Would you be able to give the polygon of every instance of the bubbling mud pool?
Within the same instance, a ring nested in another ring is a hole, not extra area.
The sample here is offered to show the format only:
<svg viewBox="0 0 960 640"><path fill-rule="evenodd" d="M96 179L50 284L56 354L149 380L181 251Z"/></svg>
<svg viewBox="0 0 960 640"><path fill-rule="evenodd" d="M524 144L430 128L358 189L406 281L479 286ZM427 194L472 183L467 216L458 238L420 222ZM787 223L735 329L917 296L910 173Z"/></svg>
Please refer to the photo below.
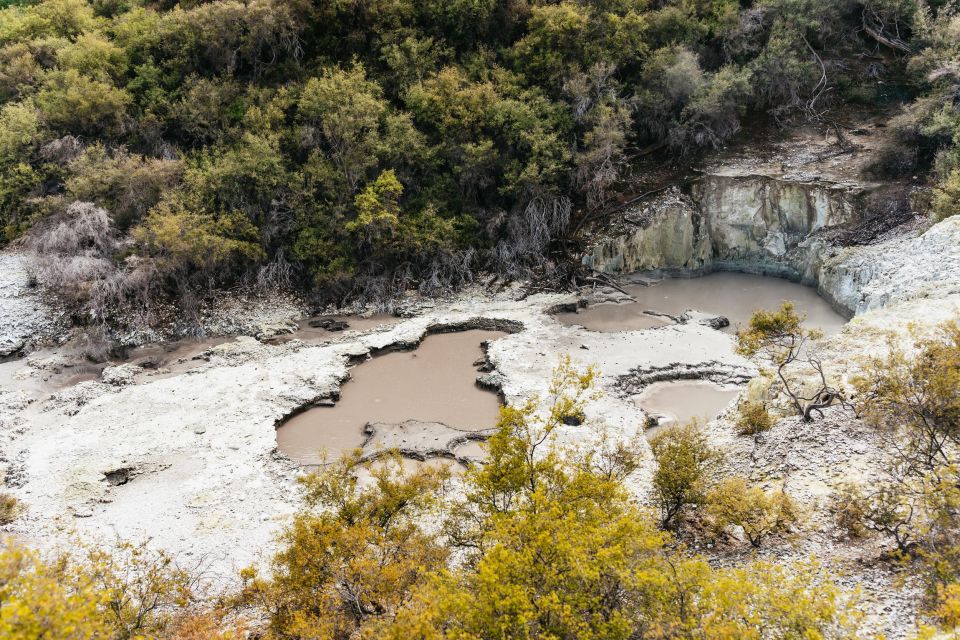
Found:
<svg viewBox="0 0 960 640"><path fill-rule="evenodd" d="M635 300L634 302L597 304L575 313L557 314L558 321L566 325L579 325L589 330L608 332L651 329L667 323L666 319L643 312L651 311L676 317L692 309L728 317L731 326L723 330L731 334L747 324L752 313L759 309L775 309L785 300L793 302L798 312L806 315L806 326L822 330L827 335L835 333L848 321L819 296L814 288L780 278L740 273L718 272L695 278L669 278L650 286L629 284L625 289Z"/></svg>
<svg viewBox="0 0 960 640"><path fill-rule="evenodd" d="M367 423L398 423L408 420L438 422L461 429L478 430L494 427L501 406L496 394L478 387L475 383L478 372L473 363L483 356L482 343L506 335L496 331L472 330L428 336L415 351L387 353L351 369L351 379L342 386L340 399L332 406L316 407L294 416L277 428L278 450L303 466L323 463L322 450L331 459L364 443L364 428Z"/></svg>
<svg viewBox="0 0 960 640"><path fill-rule="evenodd" d="M494 427L500 405L496 395L477 387L475 361L482 356L481 343L504 335L498 332L476 330L428 336L415 351L387 353L352 369L351 379L342 386L340 399L332 406L317 406L290 418L277 428L278 450L304 466L314 466L364 444L367 438L363 428L369 423L398 424L405 421L437 422L467 431ZM836 332L847 321L812 289L787 280L740 273L717 273L694 279L668 279L651 286L628 285L635 302L596 305L576 313L558 314L560 322L603 332L653 329L670 324L669 316L679 316L689 308L726 317L732 322L728 334L745 325L756 309L778 307L783 300L793 301L799 312L807 316L807 325L831 334ZM736 387L722 387L703 381L673 381L653 384L633 399L636 405L650 415L658 417L661 425L697 420L701 422L712 420L740 393ZM484 457L484 447L475 441L457 446L455 456L476 459ZM373 318L371 324L383 322L383 318Z"/></svg>

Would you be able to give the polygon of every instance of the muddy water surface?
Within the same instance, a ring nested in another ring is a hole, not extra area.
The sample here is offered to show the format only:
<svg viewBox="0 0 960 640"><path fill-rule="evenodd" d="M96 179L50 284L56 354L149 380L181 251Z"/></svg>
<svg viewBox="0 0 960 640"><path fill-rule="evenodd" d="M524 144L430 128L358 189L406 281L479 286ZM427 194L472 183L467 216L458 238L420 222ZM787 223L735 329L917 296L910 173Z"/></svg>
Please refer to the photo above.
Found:
<svg viewBox="0 0 960 640"><path fill-rule="evenodd" d="M696 420L702 423L714 419L738 394L740 390L736 388L729 388L702 381L675 381L655 383L650 385L634 398L634 403L647 412L664 416L669 419L660 423L683 423Z"/></svg>
<svg viewBox="0 0 960 640"><path fill-rule="evenodd" d="M819 296L814 288L783 279L746 274L719 272L696 278L684 279L680 278L666 279L651 286L631 285L625 288L637 302L596 305L574 314L559 314L558 319L565 324L577 324L596 331L617 331L645 329L660 325L661 321L643 313L647 310L678 316L690 308L727 317L732 325L724 331L732 333L746 324L755 310L777 308L783 300L792 301L799 312L807 315L806 326L819 329L828 335L836 332L848 321Z"/></svg>
<svg viewBox="0 0 960 640"><path fill-rule="evenodd" d="M342 386L340 400L332 407L317 407L293 417L277 429L278 449L301 464L319 464L322 460L319 451L324 448L331 457L361 445L364 440L363 428L369 422L399 423L406 420L433 421L465 429L484 429L494 426L499 412L499 401L496 394L479 388L474 384L478 373L473 363L483 355L480 343L505 335L499 332L475 330L428 336L416 351L388 353L361 364L351 370L351 379Z"/></svg>
<svg viewBox="0 0 960 640"><path fill-rule="evenodd" d="M592 306L577 312L557 314L557 318L562 324L570 326L579 326L592 331L606 332L627 331L638 331L667 325L671 323L669 319L646 314L643 308L633 303L605 303Z"/></svg>

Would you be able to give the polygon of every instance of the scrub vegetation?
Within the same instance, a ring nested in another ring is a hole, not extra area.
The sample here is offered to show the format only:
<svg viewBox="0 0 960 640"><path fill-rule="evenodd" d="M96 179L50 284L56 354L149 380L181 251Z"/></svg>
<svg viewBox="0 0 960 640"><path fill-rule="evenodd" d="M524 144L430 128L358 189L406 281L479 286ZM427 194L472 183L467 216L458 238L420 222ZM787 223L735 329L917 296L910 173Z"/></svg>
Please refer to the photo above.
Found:
<svg viewBox="0 0 960 640"><path fill-rule="evenodd" d="M877 158L875 171L899 175L931 172L938 186L931 205L940 217L954 213L957 196L956 108L958 20L952 4L938 0L487 0L425 1L189 0L6 0L0 12L0 245L26 235L42 258L37 277L75 304L86 322L103 323L123 314L149 324L160 303L174 301L185 316L213 289L243 284L294 287L324 301L384 300L414 286L427 293L463 285L482 270L508 279L552 272L558 257L576 251L575 229L632 193L627 168L651 152L677 163L726 144L746 124L816 122L842 135L845 107L906 105L891 123L894 143Z"/></svg>
<svg viewBox="0 0 960 640"><path fill-rule="evenodd" d="M643 460L628 444L615 444L587 424L574 428L605 440L591 452L563 447L555 437L567 416L579 414L592 393L594 371L576 371L567 360L558 368L547 397L504 410L489 444L489 460L466 471L462 491L449 491L449 471L427 467L405 472L399 457L364 463L357 453L301 478L304 504L281 534L279 548L266 570L244 569L240 592L217 597L218 607L198 608L199 582L167 556L125 544L112 555L98 550L78 558L56 558L46 562L14 546L0 554L0 626L10 638L233 638L248 630L263 638L290 639L394 638L398 639L601 638L856 638L861 625L855 594L842 591L825 571L811 563L782 566L749 558L733 567L717 569L679 544L680 539L660 528L658 515L634 501L625 484ZM716 527L741 526L753 545L779 532L786 512L784 493L772 497L742 480L719 480ZM703 448L694 428L682 428L675 440Z"/></svg>
<svg viewBox="0 0 960 640"><path fill-rule="evenodd" d="M815 561L776 563L757 559L750 550L789 543L805 526L803 511L783 487L762 487L724 470L722 451L712 448L696 424L667 427L652 442L656 468L649 505L638 502L627 485L646 460L634 441L620 441L589 421L570 426L569 416L585 416L584 405L595 397L593 369L578 370L565 358L556 371L547 395L502 411L483 464L470 467L454 487L449 469L427 466L406 470L399 456L364 462L357 451L300 478L303 504L280 535L276 552L261 567L244 569L233 592L211 593L201 571L147 545L122 544L43 558L8 540L0 554L0 630L9 638L209 638L322 639L379 638L411 639L586 638L622 639L807 638L835 639L867 637L857 593L840 587L826 568ZM928 589L918 638L956 630L960 597L958 464L950 452L956 439L959 327L947 323L936 335L919 338L910 353L892 347L888 354L866 363L855 396L864 419L881 433L899 432L896 463L884 483L849 487L834 497L833 512L852 537L881 536L895 543L891 561L913 569ZM729 560L718 566L684 546L695 537L727 550ZM557 433L573 429L598 442L596 447L565 447Z"/></svg>

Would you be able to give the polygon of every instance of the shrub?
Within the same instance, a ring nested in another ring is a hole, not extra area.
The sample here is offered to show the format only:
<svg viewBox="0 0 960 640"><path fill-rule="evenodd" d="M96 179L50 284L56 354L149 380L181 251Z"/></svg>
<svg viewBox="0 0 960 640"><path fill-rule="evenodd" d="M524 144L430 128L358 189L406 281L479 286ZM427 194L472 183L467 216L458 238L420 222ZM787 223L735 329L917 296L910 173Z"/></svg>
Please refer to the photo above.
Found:
<svg viewBox="0 0 960 640"><path fill-rule="evenodd" d="M940 220L953 216L960 212L960 169L953 169L942 183L934 190L933 213L935 219Z"/></svg>
<svg viewBox="0 0 960 640"><path fill-rule="evenodd" d="M857 390L856 407L867 423L889 438L895 446L904 474L919 477L939 466L953 463L949 448L960 444L960 329L960 323L955 321L942 324L932 336L915 339L911 355L892 343L886 355L869 359L863 365L861 374L852 381Z"/></svg>
<svg viewBox="0 0 960 640"><path fill-rule="evenodd" d="M40 283L57 288L69 297L69 301L81 304L90 298L96 284L109 277L115 269L113 256L118 247L116 233L109 215L104 209L87 202L74 202L61 212L52 216L33 229L29 243L34 255Z"/></svg>
<svg viewBox="0 0 960 640"><path fill-rule="evenodd" d="M774 426L774 421L763 402L746 402L740 407L736 422L736 429L738 434L743 435L756 435L770 430Z"/></svg>
<svg viewBox="0 0 960 640"><path fill-rule="evenodd" d="M733 477L725 480L712 490L706 498L708 516L711 520L714 530L719 534L731 526L740 527L753 547L759 548L763 540L771 535L784 532L799 522L799 512L792 498L783 490L767 492L759 487L749 485L745 478Z"/></svg>
<svg viewBox="0 0 960 640"><path fill-rule="evenodd" d="M72 175L65 182L68 194L78 200L94 202L107 210L120 230L125 230L141 221L149 210L159 202L164 193L176 186L183 172L182 164L178 161L150 158L128 153L125 149L110 150L97 143L69 162L68 167Z"/></svg>
<svg viewBox="0 0 960 640"><path fill-rule="evenodd" d="M18 500L12 495L5 493L0 493L0 526L12 523L18 516L21 510L21 506Z"/></svg>
<svg viewBox="0 0 960 640"><path fill-rule="evenodd" d="M97 136L117 134L124 123L127 108L131 101L130 95L109 83L84 76L74 69L52 72L36 97L36 103L49 125L56 127L61 127L75 133Z"/></svg>
<svg viewBox="0 0 960 640"><path fill-rule="evenodd" d="M864 487L853 485L844 487L834 495L831 506L836 524L854 538L862 538L870 531L890 536L896 543L898 550L905 553L915 544L917 536L917 523L921 520L919 502L913 502L902 486L894 482L878 482L871 486L868 492Z"/></svg>
<svg viewBox="0 0 960 640"><path fill-rule="evenodd" d="M217 216L192 210L176 199L162 202L149 213L141 225L134 229L133 236L147 254L155 257L161 266L161 271L172 274L188 274L224 278L228 273L215 273L216 269L234 264L260 260L263 256L258 230L242 212L230 211Z"/></svg>
<svg viewBox="0 0 960 640"><path fill-rule="evenodd" d="M252 569L246 570L243 599L271 612L271 629L281 637L349 637L378 618L395 615L414 587L425 581L427 572L443 565L448 555L435 536L424 531L418 524L428 513L446 475L443 471L426 468L405 476L399 456L375 465L362 463L358 450L326 468L301 478L306 504L281 537L281 550L274 556L269 580ZM372 485L360 486L354 474L363 468L373 476Z"/></svg>
<svg viewBox="0 0 960 640"><path fill-rule="evenodd" d="M650 444L657 467L653 477L653 488L655 499L660 509L662 526L668 528L675 525L687 507L703 503L716 466L720 459L720 454L710 446L706 437L696 424L668 427L654 436Z"/></svg>
<svg viewBox="0 0 960 640"><path fill-rule="evenodd" d="M850 485L844 487L833 495L829 507L837 526L848 534L852 538L863 538L868 532L868 506L859 487L855 485Z"/></svg>
<svg viewBox="0 0 960 640"><path fill-rule="evenodd" d="M170 555L141 545L121 543L113 549L89 548L79 555L59 555L48 560L9 541L0 552L0 637L27 640L46 638L77 640L171 637L167 632L174 632L196 602L195 589L198 577L178 566Z"/></svg>

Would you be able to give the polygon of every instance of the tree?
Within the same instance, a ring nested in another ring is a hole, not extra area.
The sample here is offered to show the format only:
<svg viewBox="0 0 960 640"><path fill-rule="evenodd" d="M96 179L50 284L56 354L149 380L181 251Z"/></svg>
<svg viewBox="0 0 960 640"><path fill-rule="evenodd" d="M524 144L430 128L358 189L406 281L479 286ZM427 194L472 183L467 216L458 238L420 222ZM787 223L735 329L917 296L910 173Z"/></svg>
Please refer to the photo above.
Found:
<svg viewBox="0 0 960 640"><path fill-rule="evenodd" d="M55 637L67 640L93 640L110 636L110 627L100 612L106 604L107 594L99 590L91 577L77 571L71 563L63 561L48 564L41 561L37 554L21 548L7 541L0 555L0 630L0 636L25 640L38 640Z"/></svg>
<svg viewBox="0 0 960 640"><path fill-rule="evenodd" d="M650 444L657 467L653 477L653 491L661 513L661 525L666 528L674 528L688 507L700 505L704 503L714 473L721 458L720 453L711 447L707 438L695 423L668 427L658 433L651 439Z"/></svg>
<svg viewBox="0 0 960 640"><path fill-rule="evenodd" d="M932 336L916 338L910 354L891 341L886 355L867 359L860 374L852 380L857 392L855 406L866 421L888 437L900 461L902 475L922 476L926 472L953 462L949 445L960 445L960 322L943 323Z"/></svg>
<svg viewBox="0 0 960 640"><path fill-rule="evenodd" d="M804 328L802 324L804 318L797 314L791 302L784 302L777 311L758 310L753 314L747 327L737 333L737 352L748 357L762 356L775 366L777 376L783 389L797 413L807 422L812 420L814 412L819 412L841 398L840 391L828 383L821 359L815 351L813 342L822 337L821 331ZM802 396L796 382L790 378L791 370L800 366L815 376L814 393Z"/></svg>
<svg viewBox="0 0 960 640"><path fill-rule="evenodd" d="M943 220L960 212L960 169L953 169L942 183L935 189L934 194L933 210L934 214L938 219Z"/></svg>
<svg viewBox="0 0 960 640"><path fill-rule="evenodd" d="M77 200L94 202L108 210L119 229L125 230L140 222L151 208L158 204L164 194L178 185L183 172L183 165L180 161L149 158L120 149L109 150L101 144L94 144L68 163L70 174L65 183L68 195Z"/></svg>
<svg viewBox="0 0 960 640"><path fill-rule="evenodd" d="M131 102L129 94L107 82L90 78L81 74L75 69L68 69L64 71L54 71L48 74L44 83L36 97L36 104L49 125L93 136L111 136L119 133L124 123L127 108Z"/></svg>
<svg viewBox="0 0 960 640"><path fill-rule="evenodd" d="M128 64L125 51L114 43L97 33L84 33L79 36L70 44L59 52L58 57L59 66L64 69L72 69L87 77L108 83L121 80L127 70Z"/></svg>
<svg viewBox="0 0 960 640"><path fill-rule="evenodd" d="M308 164L308 175L324 188L326 197L334 202L347 203L377 163L377 157L380 152L389 107L378 84L367 77L366 71L362 65L356 65L347 70L329 69L320 77L310 79L303 88L297 106L298 120L301 124L300 137L305 148L312 151Z"/></svg>
<svg viewBox="0 0 960 640"><path fill-rule="evenodd" d="M120 543L114 548L85 548L77 555L59 555L47 560L7 539L0 554L0 636L19 640L39 640L47 638L70 640L129 640L148 637L176 637L180 630L197 619L191 611L199 574L178 566L170 555L142 544ZM218 625L223 633L210 633L209 638L234 639L225 625Z"/></svg>
<svg viewBox="0 0 960 640"><path fill-rule="evenodd" d="M280 638L347 638L380 620L393 618L410 599L414 588L427 582L428 573L445 565L448 551L419 525L428 516L438 496L447 472L425 468L405 476L399 456L377 463L364 463L358 450L325 468L300 479L304 494L304 506L281 536L281 550L274 556L270 576L261 576L255 569L244 570L244 601L259 605L269 614L271 631ZM361 485L355 474L362 469L371 475L371 484Z"/></svg>
<svg viewBox="0 0 960 640"><path fill-rule="evenodd" d="M245 267L262 259L264 255L258 230L244 213L236 210L215 214L195 210L175 195L156 205L141 223L133 229L131 235L138 245L141 255L147 256L160 275L170 280L178 294L192 296L195 286L208 286L211 281L227 281L233 271L243 271Z"/></svg>
<svg viewBox="0 0 960 640"><path fill-rule="evenodd" d="M91 576L98 591L106 596L99 616L105 619L113 630L113 637L122 640L160 636L176 627L177 618L197 601L196 590L201 576L195 568L189 569L179 566L171 555L161 550L153 549L145 543L120 542L112 548L90 548L79 565L80 571Z"/></svg>
<svg viewBox="0 0 960 640"><path fill-rule="evenodd" d="M27 103L6 103L0 110L0 162L6 167L18 162L28 153L28 149L37 140L40 127L36 111Z"/></svg>
<svg viewBox="0 0 960 640"><path fill-rule="evenodd" d="M346 225L347 231L358 236L362 244L372 247L383 241L389 241L398 228L400 211L399 200L404 190L391 169L380 175L374 182L366 187L354 200L357 217Z"/></svg>
<svg viewBox="0 0 960 640"><path fill-rule="evenodd" d="M505 411L490 444L491 455L484 467L468 473L466 506L450 512L458 531L472 530L473 537L451 537L468 550L465 564L425 584L397 618L384 627L374 627L373 635L390 639L491 638L555 638L722 637L753 638L797 634L828 638L854 638L858 621L839 590L829 583L812 588L816 567L798 568L796 575L761 563L730 570L715 570L701 560L667 549L668 535L654 528L651 515L638 507L623 490L623 481L636 467L637 456L623 455L622 447L599 446L589 454L546 448L564 416L580 414L591 379L588 372L577 372L564 360L556 372L547 401Z"/></svg>

